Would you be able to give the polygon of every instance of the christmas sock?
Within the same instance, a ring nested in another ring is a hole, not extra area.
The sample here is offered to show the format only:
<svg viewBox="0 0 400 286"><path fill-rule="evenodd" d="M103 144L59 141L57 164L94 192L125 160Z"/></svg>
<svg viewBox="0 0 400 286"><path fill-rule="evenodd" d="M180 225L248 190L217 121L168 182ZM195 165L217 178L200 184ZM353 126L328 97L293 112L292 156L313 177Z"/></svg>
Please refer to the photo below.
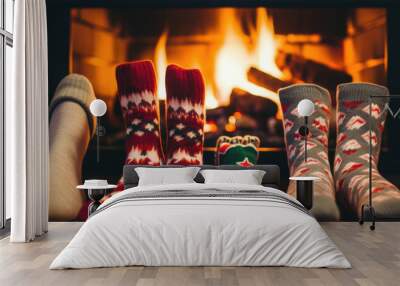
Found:
<svg viewBox="0 0 400 286"><path fill-rule="evenodd" d="M371 113L371 119L369 115L369 101L371 95L387 96L389 93L385 87L373 84L363 83L349 83L339 85L337 89L337 100L338 104L337 117L337 140L334 167L335 180L338 200L341 202L345 201L345 205L351 207L360 217L361 211L361 206L368 203L369 191L369 129L371 125L372 137L372 198L377 217L385 218L392 217L400 217L400 192L396 187L381 176L377 168L381 144L382 134L387 114L387 110L385 106L388 102L388 98L372 98Z"/></svg>
<svg viewBox="0 0 400 286"><path fill-rule="evenodd" d="M78 213L81 220L81 213L87 211L84 193L76 190L76 186L81 184L82 176L82 165L90 140L94 133L96 126L96 122L89 109L90 103L96 98L91 84L87 78L81 75L75 74L71 74L63 78L59 84L51 101L49 109L50 116L49 137L50 181L49 204L49 216L51 220L68 221L77 219Z"/></svg>
<svg viewBox="0 0 400 286"><path fill-rule="evenodd" d="M339 219L339 211L335 199L335 191L328 156L329 121L331 106L331 98L328 91L318 85L310 84L295 84L279 90L279 95L282 107L284 120L283 121L288 162L291 177L292 176L314 176L321 179L314 182L314 200L312 212L319 220L335 220ZM309 134L307 140L307 162L305 162L304 153L304 140L299 132L299 128L304 125L304 118L299 117L297 110L298 103L304 99L310 99L315 105L315 111L308 119ZM296 197L296 185L294 181L290 181L288 189L289 194Z"/></svg>
<svg viewBox="0 0 400 286"><path fill-rule="evenodd" d="M119 65L116 70L116 75L118 87L118 93L121 107L126 126L126 133L125 150L127 155L125 164L160 165L163 160L159 123L159 116L158 103L156 94L157 88L156 79L153 64L149 61L139 61L137 62L131 62Z"/></svg>
<svg viewBox="0 0 400 286"><path fill-rule="evenodd" d="M178 165L201 165L203 161L204 124L205 116L204 101L205 103L205 92L204 81L201 72L197 69L184 69L175 65L168 65L166 74L167 110L166 114L167 120L167 164Z"/></svg>
<svg viewBox="0 0 400 286"><path fill-rule="evenodd" d="M216 165L238 165L244 167L250 167L256 165L258 159L259 153L257 149L260 147L260 140L257 136L245 135L244 137L240 136L231 137L225 136L221 136L217 139L215 157Z"/></svg>

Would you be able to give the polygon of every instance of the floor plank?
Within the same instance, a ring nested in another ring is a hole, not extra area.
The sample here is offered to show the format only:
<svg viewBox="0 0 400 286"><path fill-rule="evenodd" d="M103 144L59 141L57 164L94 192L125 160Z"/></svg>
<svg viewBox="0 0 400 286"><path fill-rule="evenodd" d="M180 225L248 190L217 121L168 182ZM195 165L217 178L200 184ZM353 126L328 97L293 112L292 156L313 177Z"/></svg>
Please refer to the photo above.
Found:
<svg viewBox="0 0 400 286"><path fill-rule="evenodd" d="M329 285L370 286L383 286L399 285L398 278L400 271L400 222L382 222L377 224L377 229L373 232L369 230L368 225L360 226L354 222L330 222L321 224L330 237L344 253L352 264L353 268L348 270L336 269L313 269L277 267L128 267L76 270L65 270L49 271L48 267L57 254L63 249L80 227L82 223L50 223L49 233L29 244L10 244L8 238L0 239L0 285L4 286L13 285L64 285L68 286L77 285L125 285L148 286L178 286L182 285L205 286L225 285L230 286L300 285L309 286Z"/></svg>

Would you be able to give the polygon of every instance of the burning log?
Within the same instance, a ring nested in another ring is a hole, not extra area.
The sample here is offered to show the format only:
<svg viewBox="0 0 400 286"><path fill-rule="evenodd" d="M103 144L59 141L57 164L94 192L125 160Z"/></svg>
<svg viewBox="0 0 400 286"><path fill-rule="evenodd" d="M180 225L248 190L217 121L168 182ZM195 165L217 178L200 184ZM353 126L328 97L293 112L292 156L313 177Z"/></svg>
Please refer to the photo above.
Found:
<svg viewBox="0 0 400 286"><path fill-rule="evenodd" d="M276 92L281 88L285 87L291 84L293 84L293 82L284 81L271 75L264 72L254 67L252 67L248 70L247 75L247 77L249 81L257 85L270 90Z"/></svg>
<svg viewBox="0 0 400 286"><path fill-rule="evenodd" d="M284 71L288 71L291 75L294 81L303 81L309 83L313 83L318 84L326 88L331 91L335 91L338 84L352 81L352 76L343 71L337 70L323 64L310 60L306 59L301 56L284 52L279 50L276 57L276 63L279 68Z"/></svg>
<svg viewBox="0 0 400 286"><path fill-rule="evenodd" d="M239 88L233 88L230 98L230 103L229 108L231 109L232 113L237 111L243 114L251 115L252 116L264 120L269 117L274 117L278 111L278 107L275 102L269 99L262 97L254 95L246 91Z"/></svg>

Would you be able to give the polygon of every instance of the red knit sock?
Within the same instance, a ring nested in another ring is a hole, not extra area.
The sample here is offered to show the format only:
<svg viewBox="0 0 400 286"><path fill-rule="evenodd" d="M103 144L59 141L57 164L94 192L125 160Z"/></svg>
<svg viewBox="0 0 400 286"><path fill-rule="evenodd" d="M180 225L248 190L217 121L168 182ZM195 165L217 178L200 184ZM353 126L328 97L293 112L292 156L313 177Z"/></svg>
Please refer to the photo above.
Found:
<svg viewBox="0 0 400 286"><path fill-rule="evenodd" d="M203 161L204 124L205 116L204 104L205 100L205 92L204 81L200 70L196 69L184 69L175 65L168 65L166 73L167 111L167 164L178 165L201 165Z"/></svg>
<svg viewBox="0 0 400 286"><path fill-rule="evenodd" d="M157 86L155 74L153 65L151 61L138 61L122 64L117 66L116 73L119 98L126 127L126 140L125 144L126 158L126 164L160 165L163 160L163 155L160 136L158 103L156 94Z"/></svg>

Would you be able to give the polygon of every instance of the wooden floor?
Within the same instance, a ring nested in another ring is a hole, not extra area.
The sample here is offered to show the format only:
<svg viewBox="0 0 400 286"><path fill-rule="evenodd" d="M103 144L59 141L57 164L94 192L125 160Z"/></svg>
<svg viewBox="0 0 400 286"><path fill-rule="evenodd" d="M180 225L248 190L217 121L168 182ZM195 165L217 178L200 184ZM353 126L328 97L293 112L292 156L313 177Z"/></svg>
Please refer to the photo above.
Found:
<svg viewBox="0 0 400 286"><path fill-rule="evenodd" d="M322 223L323 227L343 252L352 264L353 268L348 270L328 269L310 269L279 267L133 267L78 270L48 270L49 264L68 242L80 227L81 223L50 223L49 233L42 238L28 244L10 244L7 237L0 241L0 286L35 285L50 285L54 286L65 285L71 286L78 285L138 285L142 286L165 285L169 286L190 285L225 285L229 286L240 285L246 286L281 285L400 285L400 223L394 222L378 223L376 231L372 232L368 229L368 225L360 226L354 222L338 222L334 223Z"/></svg>

